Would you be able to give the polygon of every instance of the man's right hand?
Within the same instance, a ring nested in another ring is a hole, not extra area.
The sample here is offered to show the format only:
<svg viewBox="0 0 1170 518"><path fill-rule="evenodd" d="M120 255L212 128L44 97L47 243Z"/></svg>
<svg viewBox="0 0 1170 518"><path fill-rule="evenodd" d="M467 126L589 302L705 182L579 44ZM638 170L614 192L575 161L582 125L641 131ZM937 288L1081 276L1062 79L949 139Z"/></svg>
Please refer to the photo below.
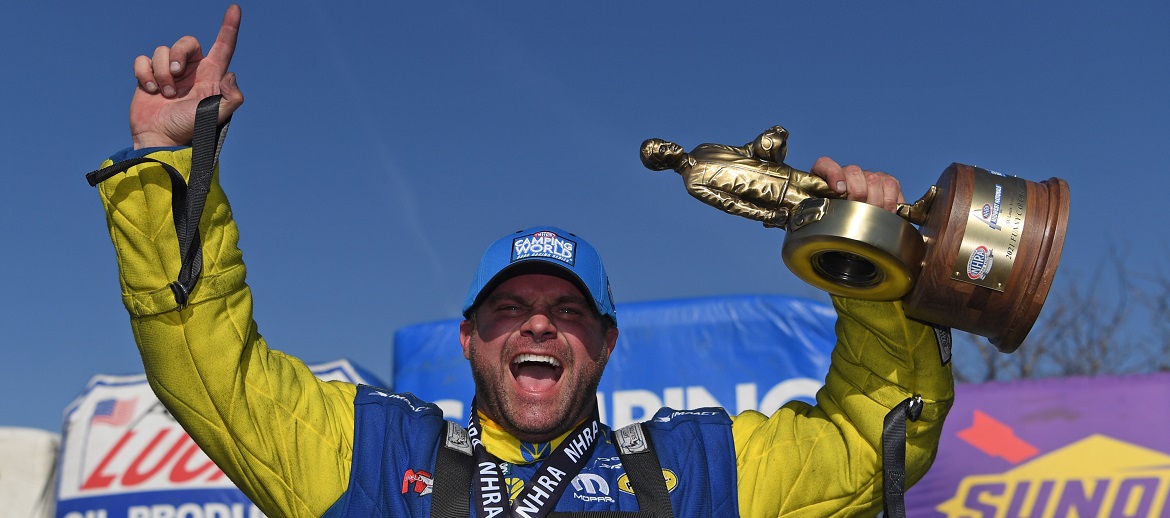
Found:
<svg viewBox="0 0 1170 518"><path fill-rule="evenodd" d="M237 4L228 8L215 42L205 57L197 39L191 36L183 36L171 47L161 46L155 49L153 57L139 55L134 62L134 73L138 83L130 108L130 127L134 148L189 145L193 137L195 113L199 102L204 98L217 94L222 94L218 117L221 124L243 103L243 95L236 83L235 74L227 71L235 49L241 18L241 9Z"/></svg>

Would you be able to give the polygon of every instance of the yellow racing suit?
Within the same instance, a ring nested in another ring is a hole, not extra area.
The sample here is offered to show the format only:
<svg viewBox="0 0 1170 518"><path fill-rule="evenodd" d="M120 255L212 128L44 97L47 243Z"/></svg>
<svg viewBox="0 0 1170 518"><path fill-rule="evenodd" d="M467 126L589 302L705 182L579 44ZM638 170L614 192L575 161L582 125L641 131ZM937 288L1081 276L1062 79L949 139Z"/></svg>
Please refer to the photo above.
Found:
<svg viewBox="0 0 1170 518"><path fill-rule="evenodd" d="M145 163L98 184L117 258L122 296L151 387L172 414L235 484L269 516L320 516L348 487L353 447L355 385L319 381L300 360L268 347L253 319L252 295L245 281L245 266L238 245L238 230L216 171L200 225L203 254L203 275L191 293L188 306L178 309L168 284L176 278L181 265L172 214L170 181L159 165ZM944 419L954 396L950 367L941 361L933 328L905 317L899 302L877 303L835 298L838 340L824 387L818 393L816 406L791 401L769 417L750 410L735 417L732 427L737 464L739 508L743 516L873 516L882 508L881 437L884 417L893 407L914 394L924 398L920 418L907 424L906 474L908 484L921 478L933 462ZM155 151L148 156L169 164L187 175L191 165L190 148ZM505 432L486 431L488 450L511 463Z"/></svg>

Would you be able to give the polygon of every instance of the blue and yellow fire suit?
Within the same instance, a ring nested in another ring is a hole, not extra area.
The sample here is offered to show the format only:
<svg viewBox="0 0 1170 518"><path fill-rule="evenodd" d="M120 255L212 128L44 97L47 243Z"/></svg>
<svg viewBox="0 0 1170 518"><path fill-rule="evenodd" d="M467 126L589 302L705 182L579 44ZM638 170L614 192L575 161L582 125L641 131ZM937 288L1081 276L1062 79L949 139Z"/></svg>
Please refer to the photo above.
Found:
<svg viewBox="0 0 1170 518"><path fill-rule="evenodd" d="M168 284L176 278L181 265L171 211L171 188L167 175L156 165L145 163L98 185L117 259L122 296L149 381L156 395L218 466L269 516L321 516L349 488L353 458L356 386L347 383L318 381L300 360L268 347L253 319L252 299L238 242L238 230L216 172L200 225L204 271L185 308L178 310ZM750 410L735 416L730 426L733 437L739 512L745 516L838 516L875 515L881 507L880 439L884 417L891 408L914 394L925 402L919 419L908 423L906 466L908 483L921 479L933 461L944 419L953 398L953 381L949 366L942 363L932 328L904 317L900 303L875 303L835 298L838 339L825 385L818 393L816 406L791 401L769 417ZM485 430L488 450L506 462L522 463L511 438L499 431ZM190 148L157 150L149 156L172 165L185 175L190 169ZM387 485L402 484L395 473Z"/></svg>

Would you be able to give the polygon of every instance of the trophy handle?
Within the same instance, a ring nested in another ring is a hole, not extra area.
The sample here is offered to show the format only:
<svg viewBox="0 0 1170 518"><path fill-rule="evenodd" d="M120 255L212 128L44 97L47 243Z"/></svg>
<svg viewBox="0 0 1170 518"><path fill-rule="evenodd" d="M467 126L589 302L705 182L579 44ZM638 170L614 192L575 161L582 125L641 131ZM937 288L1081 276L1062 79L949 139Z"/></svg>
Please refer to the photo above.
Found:
<svg viewBox="0 0 1170 518"><path fill-rule="evenodd" d="M793 212L782 249L783 261L793 273L809 284L835 295L868 300L897 300L911 291L921 270L926 248L921 234L906 220L892 213L865 203L836 199L808 198L800 203Z"/></svg>

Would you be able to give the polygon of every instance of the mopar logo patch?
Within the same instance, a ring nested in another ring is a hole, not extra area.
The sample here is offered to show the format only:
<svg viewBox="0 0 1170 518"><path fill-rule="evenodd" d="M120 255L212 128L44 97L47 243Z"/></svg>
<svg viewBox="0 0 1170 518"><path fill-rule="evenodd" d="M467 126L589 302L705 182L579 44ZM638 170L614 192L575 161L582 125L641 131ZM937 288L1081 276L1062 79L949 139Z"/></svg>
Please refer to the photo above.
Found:
<svg viewBox="0 0 1170 518"><path fill-rule="evenodd" d="M542 231L514 239L513 244L511 262L528 258L539 257L554 259L573 267L575 261L576 243L549 231Z"/></svg>
<svg viewBox="0 0 1170 518"><path fill-rule="evenodd" d="M971 280L983 280L991 270L993 259L991 251L985 246L978 246L972 253L968 263L967 274Z"/></svg>

